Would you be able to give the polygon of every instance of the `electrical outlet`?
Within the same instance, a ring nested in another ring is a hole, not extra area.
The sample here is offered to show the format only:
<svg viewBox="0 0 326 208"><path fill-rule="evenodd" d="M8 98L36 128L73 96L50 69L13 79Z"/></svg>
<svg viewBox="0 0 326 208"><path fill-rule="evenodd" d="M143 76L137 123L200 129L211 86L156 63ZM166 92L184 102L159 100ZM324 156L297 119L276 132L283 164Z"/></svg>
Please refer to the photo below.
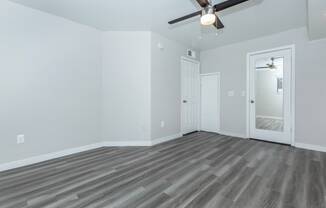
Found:
<svg viewBox="0 0 326 208"><path fill-rule="evenodd" d="M165 126L165 122L163 121L161 121L161 128L164 128Z"/></svg>
<svg viewBox="0 0 326 208"><path fill-rule="evenodd" d="M17 144L21 144L25 143L25 136L23 135L17 135Z"/></svg>

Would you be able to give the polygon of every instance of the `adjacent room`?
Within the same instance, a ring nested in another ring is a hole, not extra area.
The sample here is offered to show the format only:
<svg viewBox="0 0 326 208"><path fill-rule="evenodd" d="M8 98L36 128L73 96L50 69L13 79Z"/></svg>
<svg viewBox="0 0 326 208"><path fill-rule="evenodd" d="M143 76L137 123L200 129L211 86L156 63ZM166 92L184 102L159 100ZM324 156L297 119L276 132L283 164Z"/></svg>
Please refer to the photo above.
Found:
<svg viewBox="0 0 326 208"><path fill-rule="evenodd" d="M102 0L0 0L0 208L326 208L326 5L326 0L142 0L124 1Z"/></svg>

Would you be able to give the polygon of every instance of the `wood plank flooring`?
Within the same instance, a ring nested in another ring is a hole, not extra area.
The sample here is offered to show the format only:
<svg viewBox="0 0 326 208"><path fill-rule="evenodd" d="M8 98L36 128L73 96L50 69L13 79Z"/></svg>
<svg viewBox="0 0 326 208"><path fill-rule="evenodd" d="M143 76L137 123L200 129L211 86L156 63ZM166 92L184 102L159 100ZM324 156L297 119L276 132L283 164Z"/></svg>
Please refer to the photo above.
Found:
<svg viewBox="0 0 326 208"><path fill-rule="evenodd" d="M80 208L84 207L95 208L113 207L120 208L175 208L179 207L192 208L325 208L326 180L326 154L317 152L298 149L286 146L236 138L209 133L199 132L176 140L152 147L121 148L111 147L102 148L73 155L25 167L0 173L0 208Z"/></svg>
<svg viewBox="0 0 326 208"><path fill-rule="evenodd" d="M284 124L283 120L279 119L265 118L258 118L260 117L256 118L256 127L257 129L270 130L275 131L279 131L283 132L284 128Z"/></svg>

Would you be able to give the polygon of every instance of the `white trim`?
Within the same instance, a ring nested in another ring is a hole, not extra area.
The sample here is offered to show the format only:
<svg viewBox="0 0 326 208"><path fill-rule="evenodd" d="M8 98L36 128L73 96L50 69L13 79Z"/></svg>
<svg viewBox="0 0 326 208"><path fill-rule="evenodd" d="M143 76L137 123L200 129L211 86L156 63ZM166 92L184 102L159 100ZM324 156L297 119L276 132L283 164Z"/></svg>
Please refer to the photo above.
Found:
<svg viewBox="0 0 326 208"><path fill-rule="evenodd" d="M295 111L295 104L296 100L295 89L296 84L295 81L295 71L296 65L295 67L296 50L295 45L291 45L290 47L292 52L292 68L291 83L292 87L291 85L291 112L291 136L292 144L290 145L294 146L295 144Z"/></svg>
<svg viewBox="0 0 326 208"><path fill-rule="evenodd" d="M246 71L246 138L250 138L250 55L251 57L250 53L247 53L246 62L247 62Z"/></svg>
<svg viewBox="0 0 326 208"><path fill-rule="evenodd" d="M31 157L26 159L0 164L0 172L3 171L21 167L38 163L57 158L62 157L73 154L98 148L105 146L106 145L102 142L100 143L92 144L84 146L68 149L61 151Z"/></svg>
<svg viewBox="0 0 326 208"><path fill-rule="evenodd" d="M306 149L316 151L322 152L326 152L326 147L317 145L314 145L302 143L295 143L294 147L295 146L297 148Z"/></svg>
<svg viewBox="0 0 326 208"><path fill-rule="evenodd" d="M268 116L262 115L258 115L255 117L260 118L274 119L277 120L284 120L284 118L282 117Z"/></svg>
<svg viewBox="0 0 326 208"><path fill-rule="evenodd" d="M102 147L123 146L150 146L165 142L183 137L181 133L177 134L152 140L153 141L128 141L118 142L120 141L112 142L104 142L93 144L88 145L80 147L68 149L61 151L42 155L36 156L21 160L0 164L0 172L30 165L58 158L86 151ZM299 148L317 151L326 152L326 147L316 145L301 143L296 143L292 146ZM241 138L246 139L247 137L243 134L231 132L221 131L220 130L219 134L229 136Z"/></svg>
<svg viewBox="0 0 326 208"><path fill-rule="evenodd" d="M183 56L181 56L181 60L189 61L200 65L200 61L198 61L198 60Z"/></svg>
<svg viewBox="0 0 326 208"><path fill-rule="evenodd" d="M151 142L152 145L156 145L162 143L176 139L177 139L183 136L182 133L178 133L178 134L168 136L160 138L153 139Z"/></svg>
<svg viewBox="0 0 326 208"><path fill-rule="evenodd" d="M224 135L228 136L241 138L245 139L249 138L244 134L239 133L224 131L219 131L218 133L222 135Z"/></svg>
<svg viewBox="0 0 326 208"><path fill-rule="evenodd" d="M246 137L249 138L250 136L250 58L251 56L266 53L289 49L291 50L291 56L292 61L291 66L292 64L291 75L291 145L295 147L295 94L295 46L293 43L292 45L288 45L271 49L252 52L247 53L247 83L246 87L247 92L246 101L246 117L247 115L246 122Z"/></svg>
<svg viewBox="0 0 326 208"><path fill-rule="evenodd" d="M295 44L291 44L293 45L288 45L280 47L269 49L259 51L251 52L248 53L249 56L261 54L267 53L281 51L279 50L291 49L291 50L295 49Z"/></svg>
<svg viewBox="0 0 326 208"><path fill-rule="evenodd" d="M149 140L137 140L133 141L132 140L128 141L109 141L103 142L103 146L110 147L141 147L146 147L151 146L151 141Z"/></svg>
<svg viewBox="0 0 326 208"><path fill-rule="evenodd" d="M152 140L147 140L125 141L110 141L102 142L74 148L72 148L61 151L45 154L31 157L26 159L0 164L0 172L8 170L26 166L42 162L58 158L86 151L99 148L102 147L125 147L129 146L131 147L142 146L147 147L172 140L182 137L182 133L177 133L179 134L172 135L165 137L155 139L151 141Z"/></svg>

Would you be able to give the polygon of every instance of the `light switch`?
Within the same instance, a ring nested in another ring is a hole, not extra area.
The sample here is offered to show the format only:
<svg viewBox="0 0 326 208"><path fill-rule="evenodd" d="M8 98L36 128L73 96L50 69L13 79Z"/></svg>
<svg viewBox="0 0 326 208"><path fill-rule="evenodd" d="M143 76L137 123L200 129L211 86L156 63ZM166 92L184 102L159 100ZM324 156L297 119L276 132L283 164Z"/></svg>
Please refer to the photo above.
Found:
<svg viewBox="0 0 326 208"><path fill-rule="evenodd" d="M227 93L229 97L233 97L235 94L236 93L232 90L233 91L228 91L228 93Z"/></svg>
<svg viewBox="0 0 326 208"><path fill-rule="evenodd" d="M24 135L17 135L17 144L21 144L25 143L25 139Z"/></svg>
<svg viewBox="0 0 326 208"><path fill-rule="evenodd" d="M164 50L164 46L160 41L157 45L158 49L160 50Z"/></svg>

